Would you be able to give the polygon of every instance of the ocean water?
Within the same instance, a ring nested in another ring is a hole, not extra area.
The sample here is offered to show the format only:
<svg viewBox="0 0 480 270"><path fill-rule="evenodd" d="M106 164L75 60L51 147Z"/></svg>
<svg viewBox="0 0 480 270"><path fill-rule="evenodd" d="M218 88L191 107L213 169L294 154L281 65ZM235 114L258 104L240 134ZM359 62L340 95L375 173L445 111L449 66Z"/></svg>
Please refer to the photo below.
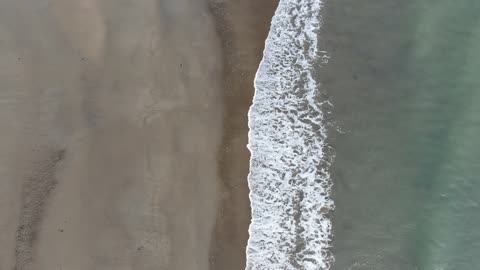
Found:
<svg viewBox="0 0 480 270"><path fill-rule="evenodd" d="M252 220L247 251L247 269L424 270L467 270L480 269L480 64L480 0L324 0L285 0L280 2L266 45L264 57L257 74L255 98L249 114L250 132L251 169L248 181L251 189Z"/></svg>
<svg viewBox="0 0 480 270"><path fill-rule="evenodd" d="M344 134L330 130L329 143L335 147L336 157L331 169L334 185L332 198L335 202L335 210L332 216L334 270L364 270L386 269L391 270L467 270L480 269L480 78L480 1L472 0L449 1L445 0L336 0L326 2L322 15L323 21L320 47L330 53L330 63L320 71L320 80L334 107L332 116Z"/></svg>

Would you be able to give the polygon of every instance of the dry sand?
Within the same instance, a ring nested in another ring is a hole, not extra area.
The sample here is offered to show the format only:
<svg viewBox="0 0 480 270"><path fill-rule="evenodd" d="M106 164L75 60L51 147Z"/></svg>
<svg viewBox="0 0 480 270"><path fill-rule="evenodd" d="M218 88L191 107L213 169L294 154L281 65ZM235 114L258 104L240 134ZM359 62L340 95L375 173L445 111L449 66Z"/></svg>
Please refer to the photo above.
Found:
<svg viewBox="0 0 480 270"><path fill-rule="evenodd" d="M50 0L3 0L0 4L0 270L22 270L225 269L244 269L247 232L250 216L246 179L248 163L246 114L253 94L253 78L260 59L270 20L276 4L275 0L214 0L210 3L198 0Z"/></svg>

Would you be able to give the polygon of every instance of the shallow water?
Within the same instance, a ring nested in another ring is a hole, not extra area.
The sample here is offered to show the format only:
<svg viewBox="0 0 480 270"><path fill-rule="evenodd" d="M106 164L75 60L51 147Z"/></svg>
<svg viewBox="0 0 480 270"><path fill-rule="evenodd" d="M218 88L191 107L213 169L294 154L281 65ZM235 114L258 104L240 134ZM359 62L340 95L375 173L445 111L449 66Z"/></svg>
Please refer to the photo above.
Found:
<svg viewBox="0 0 480 270"><path fill-rule="evenodd" d="M252 220L249 230L250 236L247 249L247 269L283 269L287 270L299 269L312 270L328 268L331 258L330 249L331 224L326 214L333 204L329 197L331 184L330 174L325 170L329 164L329 157L325 150L326 129L324 124L325 116L324 108L328 103L316 103L320 95L318 82L313 76L318 70L318 64L325 60L317 47L320 22L319 18L321 7L321 0L281 0L272 21L270 32L266 41L264 55L255 79L255 95L249 113L249 149L251 153L249 180Z"/></svg>
<svg viewBox="0 0 480 270"><path fill-rule="evenodd" d="M480 20L477 15L480 10L480 2L473 0L448 1L420 0L399 1L395 0L336 0L327 2L322 14L324 21L320 47L329 51L331 57L328 65L321 70L322 89L327 91L335 107L333 119L343 132L331 132L330 143L336 148L336 157L332 169L334 183L333 194L336 209L332 216L334 237L333 252L336 261L333 269L380 269L465 270L476 269L480 263L480 181L479 150L480 122L480 80L477 74L480 67Z"/></svg>

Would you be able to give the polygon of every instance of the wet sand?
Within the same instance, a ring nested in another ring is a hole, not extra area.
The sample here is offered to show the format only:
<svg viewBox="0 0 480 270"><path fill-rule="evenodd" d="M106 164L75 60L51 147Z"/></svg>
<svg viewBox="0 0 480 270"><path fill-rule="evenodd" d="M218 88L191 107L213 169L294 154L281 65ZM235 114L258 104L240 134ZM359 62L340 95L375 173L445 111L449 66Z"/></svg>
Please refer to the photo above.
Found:
<svg viewBox="0 0 480 270"><path fill-rule="evenodd" d="M253 82L258 66L261 60L265 41L270 27L270 22L279 0L253 0L245 1L226 1L210 5L216 22L217 31L222 42L223 61L224 65L222 87L224 91L223 101L225 106L223 121L224 130L222 140L222 145L219 152L219 170L221 195L218 214L212 242L211 255L212 269L219 270L228 269L232 270L245 269L245 255L248 236L248 227L251 219L247 180L250 154L246 146L248 142L248 120L247 113L252 101L254 91Z"/></svg>
<svg viewBox="0 0 480 270"><path fill-rule="evenodd" d="M233 1L142 0L138 1L116 0L56 0L50 1L4 0L0 5L0 269L30 270L59 269L243 269L245 265L245 248L250 217L246 176L248 172L247 129L246 115L253 91L253 80L276 1Z"/></svg>

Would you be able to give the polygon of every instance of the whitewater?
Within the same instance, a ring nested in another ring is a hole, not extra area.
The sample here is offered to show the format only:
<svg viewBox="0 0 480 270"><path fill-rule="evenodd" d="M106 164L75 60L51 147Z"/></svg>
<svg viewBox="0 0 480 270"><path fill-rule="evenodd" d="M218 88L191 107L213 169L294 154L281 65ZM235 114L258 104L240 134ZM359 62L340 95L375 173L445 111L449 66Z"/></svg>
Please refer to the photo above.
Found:
<svg viewBox="0 0 480 270"><path fill-rule="evenodd" d="M252 106L249 111L249 142L247 146L251 153L250 168L248 179L252 216L246 253L248 270L286 269L302 269L309 270L328 269L334 260L330 250L332 225L328 216L334 205L330 197L332 183L329 172L329 167L333 158L333 153L326 142L327 134L327 122L326 117L331 107L330 102L321 96L320 85L315 76L321 66L328 61L327 53L318 50L318 41L321 19L322 2L318 0L281 0L271 23L271 28L265 43L264 55L254 80L255 92Z"/></svg>

